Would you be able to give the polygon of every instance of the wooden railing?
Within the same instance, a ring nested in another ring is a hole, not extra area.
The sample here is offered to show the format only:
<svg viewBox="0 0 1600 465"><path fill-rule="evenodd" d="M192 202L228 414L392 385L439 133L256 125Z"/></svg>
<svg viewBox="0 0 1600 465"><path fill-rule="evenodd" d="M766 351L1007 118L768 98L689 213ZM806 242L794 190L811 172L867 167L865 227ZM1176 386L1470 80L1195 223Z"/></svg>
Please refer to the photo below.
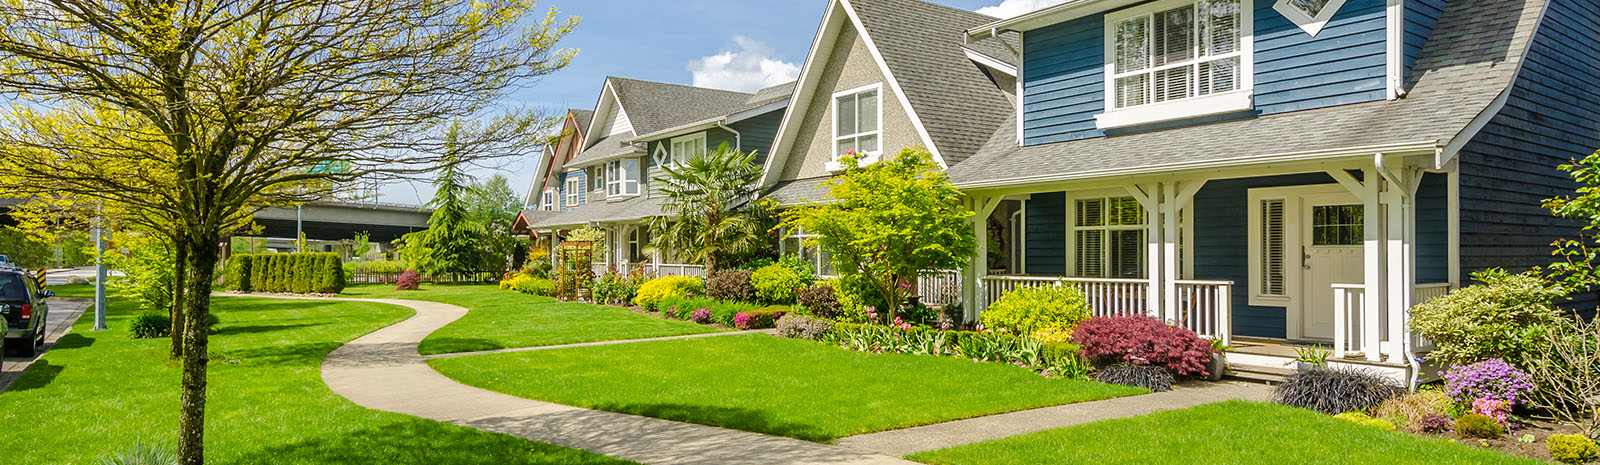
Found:
<svg viewBox="0 0 1600 465"><path fill-rule="evenodd" d="M1002 276L987 276L984 280L984 297L987 303L992 304L1006 294L1019 289L1062 285L1073 286L1083 293L1093 316L1124 316L1149 314L1149 280L1130 279ZM1231 298L1233 282L1229 281L1209 281L1181 280L1176 282L1176 307L1163 310L1160 315L1150 315L1194 331L1203 336L1222 339L1226 343L1231 343Z"/></svg>
<svg viewBox="0 0 1600 465"><path fill-rule="evenodd" d="M656 276L682 276L705 277L705 270L703 265L677 264L662 264L647 263L642 264L647 272L654 274Z"/></svg>
<svg viewBox="0 0 1600 465"><path fill-rule="evenodd" d="M1370 361L1380 361L1384 352L1398 352L1393 348L1386 331L1390 323L1386 310L1366 308L1365 299L1366 287L1360 284L1334 284L1334 354L1340 358L1360 354ZM1412 306L1449 293L1453 287L1448 283L1417 284L1412 291ZM1434 343L1407 330L1414 352L1425 352L1434 349Z"/></svg>
<svg viewBox="0 0 1600 465"><path fill-rule="evenodd" d="M920 303L932 306L944 306L959 303L962 289L962 272L955 270L941 270L918 277L917 288Z"/></svg>

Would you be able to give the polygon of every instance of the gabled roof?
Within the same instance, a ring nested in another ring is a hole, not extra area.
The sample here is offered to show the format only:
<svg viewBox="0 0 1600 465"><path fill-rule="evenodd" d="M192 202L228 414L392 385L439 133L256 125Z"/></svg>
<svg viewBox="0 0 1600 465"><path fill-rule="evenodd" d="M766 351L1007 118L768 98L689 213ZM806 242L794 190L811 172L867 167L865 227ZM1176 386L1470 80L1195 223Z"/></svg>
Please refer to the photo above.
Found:
<svg viewBox="0 0 1600 465"><path fill-rule="evenodd" d="M1021 49L1019 33L1011 32L1003 32L998 36L989 36L970 41L964 45L966 50L976 53L1010 66L1014 70L1017 65L1017 54Z"/></svg>
<svg viewBox="0 0 1600 465"><path fill-rule="evenodd" d="M752 98L753 94L613 77L609 77L616 91L618 100L629 117L635 133L646 134L719 115L727 114L743 106Z"/></svg>
<svg viewBox="0 0 1600 465"><path fill-rule="evenodd" d="M890 87L905 106L915 128L937 160L948 166L954 166L976 152L1012 110L1006 97L968 57L962 41L966 29L997 19L969 11L916 0L832 0L807 57L791 106L777 137L775 156L770 158L763 184L772 185L790 154L788 147L797 136L800 114L808 110L809 97L817 91L819 75L829 60L845 58L832 56L831 46L843 27L854 27L873 54Z"/></svg>
<svg viewBox="0 0 1600 465"><path fill-rule="evenodd" d="M591 125L593 119L594 113L592 110L575 109L568 109L569 113L574 120L578 128L585 130Z"/></svg>
<svg viewBox="0 0 1600 465"><path fill-rule="evenodd" d="M1449 160L1454 141L1473 137L1478 122L1492 116L1515 77L1546 5L1546 0L1477 0L1451 3L1437 23L1433 33L1412 70L1409 95L1399 100L1363 103L1176 128L1022 147L1018 148L1015 118L1003 125L976 156L949 171L953 182L964 188L1016 186L1082 179L1289 160L1310 160L1406 150L1439 152L1439 165Z"/></svg>
<svg viewBox="0 0 1600 465"><path fill-rule="evenodd" d="M519 218L520 227L527 229L582 227L590 224L602 222L633 221L661 215L661 207L665 200L662 196L649 197L641 195L622 200L613 201L605 200L592 202L562 211L524 211Z"/></svg>

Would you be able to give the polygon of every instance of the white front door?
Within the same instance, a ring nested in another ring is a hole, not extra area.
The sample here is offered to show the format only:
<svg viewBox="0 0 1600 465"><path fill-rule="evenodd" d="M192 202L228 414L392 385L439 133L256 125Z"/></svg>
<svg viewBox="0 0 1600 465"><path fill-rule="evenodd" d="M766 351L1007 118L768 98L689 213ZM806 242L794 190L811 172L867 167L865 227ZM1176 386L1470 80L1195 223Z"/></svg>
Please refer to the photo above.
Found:
<svg viewBox="0 0 1600 465"><path fill-rule="evenodd" d="M1301 338L1313 340L1332 340L1335 314L1332 284L1363 284L1364 265L1363 254L1363 205L1347 194L1319 194L1301 197L1300 233L1302 278L1301 283L1302 297L1299 302Z"/></svg>

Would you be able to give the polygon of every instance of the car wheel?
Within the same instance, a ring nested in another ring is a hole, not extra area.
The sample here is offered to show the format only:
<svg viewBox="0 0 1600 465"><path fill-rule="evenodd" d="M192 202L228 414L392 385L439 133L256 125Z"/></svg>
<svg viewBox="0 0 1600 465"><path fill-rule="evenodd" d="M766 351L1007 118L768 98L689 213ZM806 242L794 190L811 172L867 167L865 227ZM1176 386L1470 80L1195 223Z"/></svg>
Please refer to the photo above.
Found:
<svg viewBox="0 0 1600 465"><path fill-rule="evenodd" d="M37 339L31 339L27 340L17 341L16 351L21 357L31 358L37 355L38 351Z"/></svg>

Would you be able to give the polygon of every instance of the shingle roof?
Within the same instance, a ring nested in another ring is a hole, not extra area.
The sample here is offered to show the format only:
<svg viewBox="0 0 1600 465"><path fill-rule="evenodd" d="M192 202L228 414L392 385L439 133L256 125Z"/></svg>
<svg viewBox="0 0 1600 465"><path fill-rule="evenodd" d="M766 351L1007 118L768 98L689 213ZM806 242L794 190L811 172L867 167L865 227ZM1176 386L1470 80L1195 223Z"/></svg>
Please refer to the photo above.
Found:
<svg viewBox="0 0 1600 465"><path fill-rule="evenodd" d="M1014 51L1021 51L1019 34L1008 31L1002 33L998 36L990 36L965 44L965 48L972 51L997 60L1014 67L1017 66L1017 58Z"/></svg>
<svg viewBox="0 0 1600 465"><path fill-rule="evenodd" d="M629 221L662 215L661 205L665 198L659 197L639 196L625 200L612 202L603 200L590 203L564 211L542 211L524 212L529 220L529 227L533 229L546 228L580 227L599 222Z"/></svg>
<svg viewBox="0 0 1600 465"><path fill-rule="evenodd" d="M1012 111L1007 98L966 56L960 39L968 29L997 19L965 10L914 0L850 0L852 5L896 81L947 164L954 166L975 153Z"/></svg>
<svg viewBox="0 0 1600 465"><path fill-rule="evenodd" d="M636 134L647 134L720 115L724 115L743 106L752 98L752 94L614 77L609 78Z"/></svg>
<svg viewBox="0 0 1600 465"><path fill-rule="evenodd" d="M592 121L594 113L592 110L575 109L571 109L568 111L572 114L576 121L577 127L587 129L590 125Z"/></svg>
<svg viewBox="0 0 1600 465"><path fill-rule="evenodd" d="M1120 170L1153 169L1175 164L1239 159L1335 149L1433 142L1442 145L1455 138L1510 85L1547 1L1543 0L1482 0L1452 3L1441 18L1413 70L1411 90L1407 98L1334 107L1178 128L1017 148L1015 119L1001 125L976 156L949 171L956 185L1020 184Z"/></svg>
<svg viewBox="0 0 1600 465"><path fill-rule="evenodd" d="M627 154L638 152L639 150L631 145L624 145L623 141L634 138L634 132L625 132L620 134L614 134L599 140L591 147L574 156L565 166L575 167Z"/></svg>
<svg viewBox="0 0 1600 465"><path fill-rule="evenodd" d="M829 188L825 183L832 178L824 177L822 178L800 179L781 182L773 186L762 198L776 202L781 205L798 205L825 201L830 197Z"/></svg>
<svg viewBox="0 0 1600 465"><path fill-rule="evenodd" d="M798 81L791 81L785 83L762 89L758 91L743 105L728 112L728 114L732 114L757 109L775 103L790 100Z"/></svg>

